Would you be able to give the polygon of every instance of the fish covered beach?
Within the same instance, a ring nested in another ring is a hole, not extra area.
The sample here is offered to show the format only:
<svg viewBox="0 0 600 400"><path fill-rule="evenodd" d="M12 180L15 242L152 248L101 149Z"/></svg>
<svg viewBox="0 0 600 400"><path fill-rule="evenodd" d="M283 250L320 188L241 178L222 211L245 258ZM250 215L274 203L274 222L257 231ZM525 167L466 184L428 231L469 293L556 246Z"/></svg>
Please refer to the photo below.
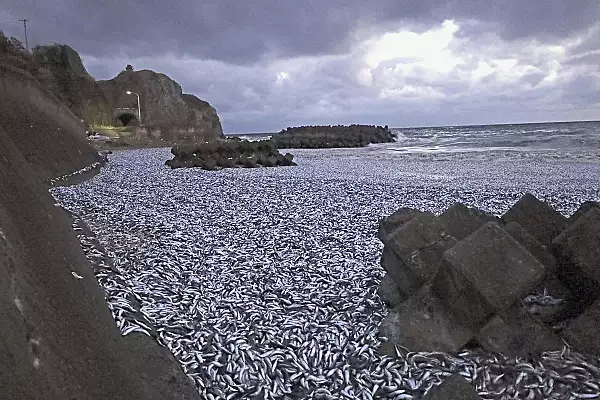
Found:
<svg viewBox="0 0 600 400"><path fill-rule="evenodd" d="M505 213L526 191L532 193L568 217L585 200L600 200L600 163L592 150L584 161L550 149L540 152L496 150L436 152L412 151L399 142L347 149L294 150L296 165L289 167L208 171L195 168L170 170L164 164L170 149L116 150L98 176L78 185L52 189L52 194L63 207L77 215L75 229L122 334L149 335L171 351L204 399L350 398L419 399L449 376L457 373L470 381L483 399L526 398L594 398L600 378L599 361L562 347L534 359L505 356L467 348L457 353L409 352L396 357L382 356L377 351L386 338L379 335L379 327L388 310L376 291L385 273L380 264L383 245L377 236L378 221L404 206L438 214L457 202L497 215Z"/></svg>

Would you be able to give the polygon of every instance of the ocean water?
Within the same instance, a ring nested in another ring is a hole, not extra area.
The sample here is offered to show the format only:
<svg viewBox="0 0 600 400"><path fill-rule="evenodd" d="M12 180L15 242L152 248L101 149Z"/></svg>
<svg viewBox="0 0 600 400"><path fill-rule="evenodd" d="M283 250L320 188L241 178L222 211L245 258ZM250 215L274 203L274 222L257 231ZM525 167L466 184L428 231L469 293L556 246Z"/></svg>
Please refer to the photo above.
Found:
<svg viewBox="0 0 600 400"><path fill-rule="evenodd" d="M491 153L496 156L514 157L543 156L549 157L600 160L600 122L565 122L555 123L464 126L417 128L393 128L392 130L397 136L397 142L387 148L406 153L449 154Z"/></svg>
<svg viewBox="0 0 600 400"><path fill-rule="evenodd" d="M375 152L393 151L409 156L434 160L455 159L478 159L483 160L512 159L552 159L600 162L600 121L572 122L458 126L405 128L390 128L397 137L397 142L380 145L370 145ZM270 137L269 133L239 134L241 138L251 140L264 140Z"/></svg>

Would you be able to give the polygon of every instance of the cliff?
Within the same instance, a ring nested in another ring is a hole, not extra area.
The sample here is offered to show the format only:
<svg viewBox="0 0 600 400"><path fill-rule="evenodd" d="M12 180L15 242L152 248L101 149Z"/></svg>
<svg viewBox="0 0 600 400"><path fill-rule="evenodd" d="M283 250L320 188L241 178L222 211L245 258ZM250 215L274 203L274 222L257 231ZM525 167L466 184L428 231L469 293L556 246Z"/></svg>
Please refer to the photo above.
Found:
<svg viewBox="0 0 600 400"><path fill-rule="evenodd" d="M43 182L61 175L71 173L100 159L85 140L85 128L78 117L31 74L24 68L18 68L19 58L10 55L0 58L0 350L0 398L15 399L198 399L198 394L170 353L147 336L121 336L111 315L101 290L72 229L70 215L55 205Z"/></svg>
<svg viewBox="0 0 600 400"><path fill-rule="evenodd" d="M195 141L223 136L222 127L216 111L209 103L189 94L184 94L180 85L166 75L149 70L133 71L123 71L111 80L97 81L88 74L78 53L68 45L60 45L38 46L30 53L25 52L15 38L7 39L0 33L0 57L4 63L27 72L74 113L79 119L83 119L88 125L119 126L128 125L133 127L137 139L151 141L162 140L172 144L182 141ZM139 94L141 109L141 128L137 109L137 96L126 94L128 90Z"/></svg>
<svg viewBox="0 0 600 400"><path fill-rule="evenodd" d="M180 85L166 75L148 70L139 71L123 71L114 78L110 80L98 82L101 92L108 101L108 108L113 111L119 107L131 108L135 110L137 106L137 96L127 94L127 90L139 94L142 124L150 135L161 137L167 140L188 139L192 140L207 137L219 137L223 135L221 124L215 109L207 102L189 94L184 94ZM83 118L91 124L101 124L105 125L118 124L113 113L98 112L98 101L90 101L88 107L83 110Z"/></svg>

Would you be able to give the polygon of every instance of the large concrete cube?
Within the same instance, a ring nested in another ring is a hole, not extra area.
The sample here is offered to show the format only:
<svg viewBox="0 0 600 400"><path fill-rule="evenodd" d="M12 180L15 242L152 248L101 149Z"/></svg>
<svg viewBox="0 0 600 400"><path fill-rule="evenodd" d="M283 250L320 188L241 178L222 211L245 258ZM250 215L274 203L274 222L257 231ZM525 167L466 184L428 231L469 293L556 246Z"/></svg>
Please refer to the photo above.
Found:
<svg viewBox="0 0 600 400"><path fill-rule="evenodd" d="M562 348L562 342L559 337L550 330L546 325L529 314L517 304L512 306L507 310L501 312L495 316L482 328L477 336L477 340L484 349L488 351L500 353L510 357L525 356L532 354L540 354L545 351L556 350Z"/></svg>
<svg viewBox="0 0 600 400"><path fill-rule="evenodd" d="M444 263L433 280L432 290L465 325L472 329L479 329L492 315L508 308L526 295L544 279L546 272L544 266L520 245L496 223L490 222L485 225L444 253Z"/></svg>
<svg viewBox="0 0 600 400"><path fill-rule="evenodd" d="M600 300L595 302L582 314L570 323L566 329L562 333L565 340L579 352L600 356Z"/></svg>
<svg viewBox="0 0 600 400"><path fill-rule="evenodd" d="M548 204L539 200L531 194L527 193L503 215L502 220L506 223L515 222L520 225L543 245L549 248L553 240L565 227L567 223L567 219L563 215L556 211Z"/></svg>
<svg viewBox="0 0 600 400"><path fill-rule="evenodd" d="M387 273L382 280L378 288L378 293L380 297L388 306L392 308L397 306L403 302L407 297L401 293L397 287L395 283Z"/></svg>
<svg viewBox="0 0 600 400"><path fill-rule="evenodd" d="M378 236L383 243L386 243L388 236L396 229L412 219L415 216L423 212L415 209L407 208L401 208L389 216L384 218L379 221L378 232Z"/></svg>
<svg viewBox="0 0 600 400"><path fill-rule="evenodd" d="M456 203L441 214L439 218L445 226L449 234L458 240L462 240L463 239L488 222L495 222L500 224L500 219L491 214L482 211L475 208L468 207L460 203Z"/></svg>
<svg viewBox="0 0 600 400"><path fill-rule="evenodd" d="M386 337L390 340L379 349L382 355L396 356L394 345L401 345L412 351L440 351L451 352L459 350L464 345L474 336L474 332L460 324L456 317L444 308L442 302L431 293L430 288L426 285L410 298L394 309L385 317L380 326L380 335Z"/></svg>
<svg viewBox="0 0 600 400"><path fill-rule="evenodd" d="M558 274L561 278L570 288L573 292L585 297L597 297L600 289L600 209L594 207L581 216L558 236L553 243L553 249L560 263Z"/></svg>
<svg viewBox="0 0 600 400"><path fill-rule="evenodd" d="M388 238L382 255L381 264L398 288L401 293L407 297L413 294L425 284L431 280L441 265L443 252L455 244L456 240L447 234L445 227L435 215L428 212L424 212L417 215L394 231Z"/></svg>
<svg viewBox="0 0 600 400"><path fill-rule="evenodd" d="M594 201L584 201L580 206L569 218L569 223L572 223L576 221L580 216L584 214L588 211L593 208L597 208L600 209L600 202Z"/></svg>
<svg viewBox="0 0 600 400"><path fill-rule="evenodd" d="M556 260L547 247L543 245L516 222L510 222L503 227L510 235L545 267L548 274L552 274L556 269Z"/></svg>

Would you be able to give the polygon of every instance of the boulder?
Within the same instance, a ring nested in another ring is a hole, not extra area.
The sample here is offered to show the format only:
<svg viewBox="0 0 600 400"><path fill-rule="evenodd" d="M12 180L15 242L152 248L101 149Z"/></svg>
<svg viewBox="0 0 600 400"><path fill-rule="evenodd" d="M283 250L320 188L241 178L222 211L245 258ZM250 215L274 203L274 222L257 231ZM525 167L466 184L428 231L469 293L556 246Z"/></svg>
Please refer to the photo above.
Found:
<svg viewBox="0 0 600 400"><path fill-rule="evenodd" d="M434 214L428 212L418 213L410 220L398 228L387 238L381 261L383 267L395 283L401 293L407 297L413 294L426 283L431 280L441 265L443 252L455 244L456 240L447 234L444 226Z"/></svg>
<svg viewBox="0 0 600 400"><path fill-rule="evenodd" d="M600 202L594 201L587 201L583 203L582 203L578 209L569 217L569 223L572 223L576 221L579 217L580 216L584 214L592 208L600 208Z"/></svg>
<svg viewBox="0 0 600 400"><path fill-rule="evenodd" d="M447 232L452 236L458 240L462 240L487 222L493 222L500 223L500 219L491 214L482 211L475 208L468 207L460 203L456 203L441 214L439 218L446 227Z"/></svg>
<svg viewBox="0 0 600 400"><path fill-rule="evenodd" d="M401 208L389 216L384 218L379 221L378 232L378 237L382 242L386 243L388 236L397 228L409 221L415 216L423 212L415 209L407 208Z"/></svg>
<svg viewBox="0 0 600 400"><path fill-rule="evenodd" d="M591 305L586 311L570 323L562 333L562 334L566 341L578 351L584 353L591 354L596 356L600 356L600 338L598 326L600 319L600 299Z"/></svg>
<svg viewBox="0 0 600 400"><path fill-rule="evenodd" d="M481 399L473 385L460 375L454 374L444 380L441 385L432 387L430 391L423 397L423 400L481 400Z"/></svg>
<svg viewBox="0 0 600 400"><path fill-rule="evenodd" d="M396 285L389 275L387 273L382 280L378 288L378 293L381 299L390 307L395 307L399 305L406 298L398 289Z"/></svg>
<svg viewBox="0 0 600 400"><path fill-rule="evenodd" d="M519 224L543 245L550 247L552 241L566 226L567 220L563 215L556 211L548 204L539 200L531 194L527 193L504 214L502 219L505 223L514 222Z"/></svg>
<svg viewBox="0 0 600 400"><path fill-rule="evenodd" d="M531 315L526 312L520 305L516 304L508 309L499 313L490 320L479 332L477 339L478 343L487 351L499 353L511 357L525 357L531 355L538 355L545 351L561 349L563 345L561 339L544 324Z"/></svg>
<svg viewBox="0 0 600 400"><path fill-rule="evenodd" d="M542 244L531 235L520 225L515 222L510 222L504 226L504 229L522 246L542 264L546 269L548 274L553 273L556 269L556 265L557 263L555 257L550 253L548 248Z"/></svg>
<svg viewBox="0 0 600 400"><path fill-rule="evenodd" d="M432 288L435 294L446 303L448 307L461 321L464 325L477 330L483 326L492 315L508 308L522 298L534 288L546 277L545 267L520 245L496 223L489 222L448 250L443 255L444 263L433 280Z"/></svg>
<svg viewBox="0 0 600 400"><path fill-rule="evenodd" d="M600 287L600 270L599 266L600 254L600 208L592 208L582 215L556 238L553 243L553 249L559 261L559 276L573 292L583 297L597 298Z"/></svg>
<svg viewBox="0 0 600 400"><path fill-rule="evenodd" d="M473 337L474 332L464 326L450 313L444 308L442 302L431 293L430 288L427 284L410 298L392 310L383 320L380 327L380 335L389 339L379 350L382 355L396 356L394 345L401 345L412 351L441 351L450 352L457 351Z"/></svg>

